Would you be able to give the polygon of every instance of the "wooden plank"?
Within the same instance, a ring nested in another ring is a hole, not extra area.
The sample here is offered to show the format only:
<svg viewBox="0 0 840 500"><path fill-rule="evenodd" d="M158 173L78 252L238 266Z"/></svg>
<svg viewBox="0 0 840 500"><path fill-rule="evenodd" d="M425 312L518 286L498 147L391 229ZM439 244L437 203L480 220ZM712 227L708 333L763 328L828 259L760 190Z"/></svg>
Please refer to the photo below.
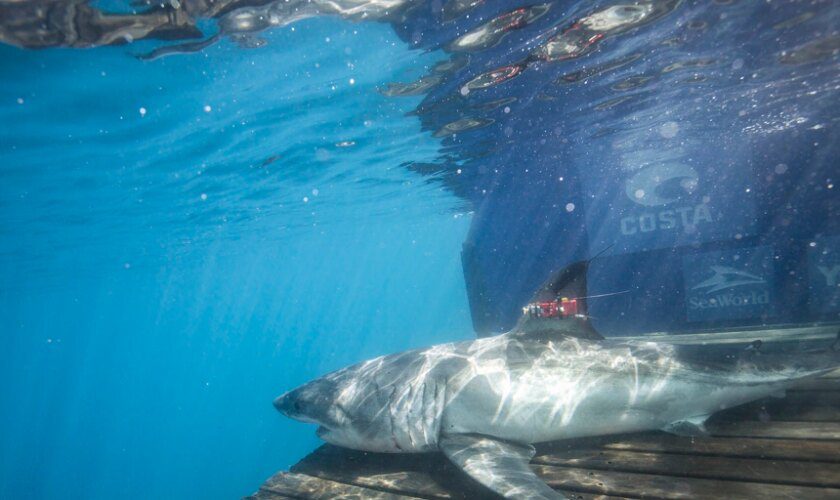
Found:
<svg viewBox="0 0 840 500"><path fill-rule="evenodd" d="M840 498L840 489L719 480L677 477L660 475L559 467L544 465L533 465L535 472L553 488L563 491L650 498L677 499L713 499L718 500L722 498L733 500L772 499L807 499L811 500Z"/></svg>
<svg viewBox="0 0 840 500"><path fill-rule="evenodd" d="M686 438L660 433L648 433L630 436L623 436L602 441L600 449L638 451L719 456L784 460L817 461L840 463L840 443L833 441L809 441L786 439L740 438Z"/></svg>
<svg viewBox="0 0 840 500"><path fill-rule="evenodd" d="M348 499L403 500L417 499L414 497L373 490L356 486L301 474L282 472L276 474L266 481L254 497L259 499L280 498L295 498L311 500Z"/></svg>
<svg viewBox="0 0 840 500"><path fill-rule="evenodd" d="M706 425L712 436L721 437L778 438L809 440L840 440L840 422L788 422L778 421L774 422L736 421L735 422L717 423Z"/></svg>
<svg viewBox="0 0 840 500"><path fill-rule="evenodd" d="M496 498L493 494L451 464L443 455L438 453L416 454L382 454L359 452L326 445L313 452L292 468L295 472L380 491L394 492L429 499L469 499ZM599 493L594 495L584 494L575 497L583 500L615 500L622 498Z"/></svg>
<svg viewBox="0 0 840 500"><path fill-rule="evenodd" d="M824 487L828 486L840 488L840 463L809 462L676 454L606 450L591 448L562 451L536 456L533 462L538 464L612 471L635 472L673 476L746 481L756 482Z"/></svg>
<svg viewBox="0 0 840 500"><path fill-rule="evenodd" d="M486 494L479 485L463 475L440 454L377 454L344 449L328 445L324 445L295 465L291 471L377 490L395 492L427 498L470 498Z"/></svg>
<svg viewBox="0 0 840 500"><path fill-rule="evenodd" d="M551 444L536 457L534 467L554 487L578 494L584 499L644 496L648 497L679 498L714 496L728 498L829 498L839 493L836 489L813 490L802 484L809 465L813 465L814 479L834 486L837 480L825 477L834 473L828 468L840 463L840 442L752 438L682 438L661 433L649 433L642 435L611 437L594 440L573 440ZM336 492L325 487L318 489L312 481L323 481L333 487L358 487L369 493L365 497L388 493L423 498L467 499L487 497L488 492L455 468L441 454L376 454L353 451L325 445L296 465L293 474L275 476L256 494L254 498L335 498ZM743 486L743 480L756 481L759 477L753 463L732 464L732 471L727 472L727 462L717 462L718 469L709 471L701 459L705 456L752 458L771 463L775 460L821 460L832 463L774 465L774 474L789 484L758 485L762 488ZM594 441L603 452L641 452L649 465L636 463L634 470L625 454L622 466L607 470L617 462L611 459L579 461L586 457L568 455L588 441L590 450ZM307 478L309 488L289 482L292 478ZM660 469L652 468L650 455L659 455ZM711 480L712 473L729 480ZM561 464L562 459L580 460ZM281 477L284 482L282 488L277 486ZM553 466L546 462L556 460ZM557 453L558 448L567 454Z"/></svg>

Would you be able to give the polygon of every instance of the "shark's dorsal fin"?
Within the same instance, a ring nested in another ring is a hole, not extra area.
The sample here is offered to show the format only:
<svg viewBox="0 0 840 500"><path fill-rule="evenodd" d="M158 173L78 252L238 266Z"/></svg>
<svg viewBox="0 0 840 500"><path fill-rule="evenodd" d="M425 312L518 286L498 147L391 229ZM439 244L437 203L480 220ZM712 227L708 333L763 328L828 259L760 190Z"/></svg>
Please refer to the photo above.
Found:
<svg viewBox="0 0 840 500"><path fill-rule="evenodd" d="M514 330L515 334L537 339L551 339L560 336L574 337L590 340L604 340L591 324L587 315L587 273L589 264L604 251L590 259L572 263L552 273L532 297L529 306L536 304L538 313L535 314L526 307ZM539 314L539 304L561 301L564 297L574 301L574 312L562 311L549 317Z"/></svg>
<svg viewBox="0 0 840 500"><path fill-rule="evenodd" d="M567 498L551 488L535 475L529 464L536 451L530 444L513 443L485 435L471 434L443 434L439 441L439 447L450 461L478 482L507 499L531 499L554 500Z"/></svg>
<svg viewBox="0 0 840 500"><path fill-rule="evenodd" d="M591 324L588 318L584 316L577 316L566 318L543 318L523 316L517 324L512 333L517 336L542 341L555 340L559 337L572 337L596 341L605 339Z"/></svg>
<svg viewBox="0 0 840 500"><path fill-rule="evenodd" d="M568 297L585 297L587 293L586 277L590 260L573 263L557 271L553 272L550 276L536 292L531 301L548 300L563 296Z"/></svg>

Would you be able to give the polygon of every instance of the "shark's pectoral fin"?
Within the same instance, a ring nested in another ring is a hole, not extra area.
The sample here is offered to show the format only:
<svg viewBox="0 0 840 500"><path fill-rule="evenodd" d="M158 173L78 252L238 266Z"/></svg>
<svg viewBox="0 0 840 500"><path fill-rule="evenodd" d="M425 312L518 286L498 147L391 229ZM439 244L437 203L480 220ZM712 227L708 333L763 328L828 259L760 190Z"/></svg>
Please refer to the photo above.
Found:
<svg viewBox="0 0 840 500"><path fill-rule="evenodd" d="M531 499L558 500L566 497L552 489L535 475L528 463L536 451L531 445L514 443L483 435L471 434L443 435L439 441L439 446L448 459L478 482L506 498L517 499Z"/></svg>
<svg viewBox="0 0 840 500"><path fill-rule="evenodd" d="M672 422L666 425L662 430L665 432L684 437L705 437L710 435L705 426L705 422L709 417L709 415L702 415Z"/></svg>

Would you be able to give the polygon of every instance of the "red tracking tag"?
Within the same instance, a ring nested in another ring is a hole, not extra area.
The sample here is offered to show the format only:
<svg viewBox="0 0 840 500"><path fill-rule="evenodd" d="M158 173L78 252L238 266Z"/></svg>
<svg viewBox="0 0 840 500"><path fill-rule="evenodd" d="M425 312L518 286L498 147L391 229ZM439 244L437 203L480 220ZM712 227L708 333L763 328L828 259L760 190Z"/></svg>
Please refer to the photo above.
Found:
<svg viewBox="0 0 840 500"><path fill-rule="evenodd" d="M576 315L578 312L578 304L576 299L561 298L561 309L563 317Z"/></svg>
<svg viewBox="0 0 840 500"><path fill-rule="evenodd" d="M555 301L539 302L540 314L541 317L554 317L558 316L559 312L559 304Z"/></svg>

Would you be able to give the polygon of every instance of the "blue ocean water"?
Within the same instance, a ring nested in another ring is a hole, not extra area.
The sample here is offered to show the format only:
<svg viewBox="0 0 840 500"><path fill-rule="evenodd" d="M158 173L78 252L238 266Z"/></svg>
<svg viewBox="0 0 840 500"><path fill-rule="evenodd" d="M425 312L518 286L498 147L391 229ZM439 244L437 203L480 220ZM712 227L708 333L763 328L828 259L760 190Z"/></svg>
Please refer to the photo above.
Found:
<svg viewBox="0 0 840 500"><path fill-rule="evenodd" d="M0 498L198 497L227 498L252 492L269 474L290 466L319 443L310 428L281 417L270 405L274 396L328 371L375 355L508 330L552 270L597 255L588 272L591 320L608 336L839 320L837 178L840 59L839 10L831 1L771 2L683 0L579 1L512 4L507 0L300 0L173 0L159 4L30 0L0 3L0 409ZM96 17L96 7L125 15Z"/></svg>
<svg viewBox="0 0 840 500"><path fill-rule="evenodd" d="M33 52L1 46L0 135L0 485L1 498L234 498L248 493L276 470L289 467L319 442L310 428L282 417L270 404L278 394L325 372L379 354L472 336L459 252L470 220L451 193L398 166L401 162L434 157L439 141L421 132L417 119L404 116L421 98L390 99L375 90L386 81L414 77L441 54L409 50L388 26L316 19L267 34L273 50L244 51L224 42L198 55L144 62L131 57L137 46L78 51L56 50Z"/></svg>

